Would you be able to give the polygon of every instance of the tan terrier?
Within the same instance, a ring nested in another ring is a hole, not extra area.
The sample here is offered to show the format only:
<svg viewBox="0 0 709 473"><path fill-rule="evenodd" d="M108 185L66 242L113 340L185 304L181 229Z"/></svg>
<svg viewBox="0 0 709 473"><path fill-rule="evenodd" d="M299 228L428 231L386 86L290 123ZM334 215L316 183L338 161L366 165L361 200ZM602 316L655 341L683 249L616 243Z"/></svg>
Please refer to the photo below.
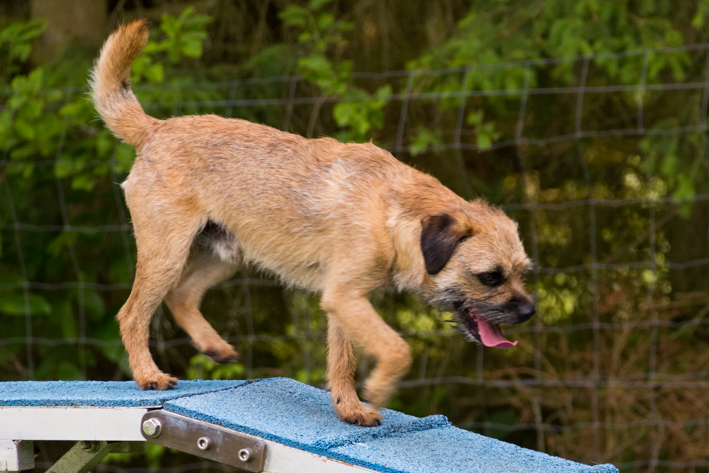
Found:
<svg viewBox="0 0 709 473"><path fill-rule="evenodd" d="M158 369L149 352L149 327L152 314L164 299L179 325L189 334L198 349L220 363L236 360L236 352L203 317L198 308L206 289L233 275L239 263L250 263L276 274L285 284L321 294L321 306L328 316L328 380L334 407L341 420L366 427L380 425L379 409L390 399L400 378L408 372L412 361L410 347L374 310L367 297L372 290L385 286L420 292L429 302L454 313L456 323L468 340L499 348L514 346L502 336L499 323L515 324L525 322L534 314L533 300L523 287L522 278L530 266L514 222L501 211L480 200L466 202L435 179L400 162L388 152L372 144L341 143L330 138L308 139L251 122L208 115L159 120L146 115L130 87L130 67L148 41L148 22L141 20L122 27L108 38L92 73L93 102L111 131L137 149L137 158L123 187L133 223L138 250L136 274L131 294L117 316L135 380L142 389L171 389L178 380ZM359 401L355 388L355 344L376 359L376 367L366 381L364 393L368 406Z"/></svg>

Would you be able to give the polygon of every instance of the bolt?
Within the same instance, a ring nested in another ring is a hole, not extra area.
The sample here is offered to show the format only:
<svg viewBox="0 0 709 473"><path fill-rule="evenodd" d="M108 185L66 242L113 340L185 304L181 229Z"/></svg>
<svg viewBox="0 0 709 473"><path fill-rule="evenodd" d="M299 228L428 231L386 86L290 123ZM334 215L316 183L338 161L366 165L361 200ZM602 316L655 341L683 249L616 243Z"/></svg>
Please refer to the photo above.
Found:
<svg viewBox="0 0 709 473"><path fill-rule="evenodd" d="M142 427L143 433L148 436L153 438L158 437L161 433L162 426L159 420L154 418L152 418L143 422Z"/></svg>
<svg viewBox="0 0 709 473"><path fill-rule="evenodd" d="M200 450L206 450L209 448L210 444L210 439L207 437L200 437L197 442L197 445Z"/></svg>
<svg viewBox="0 0 709 473"><path fill-rule="evenodd" d="M94 442L88 441L81 441L79 445L81 449L85 452L92 452L97 450L98 444Z"/></svg>
<svg viewBox="0 0 709 473"><path fill-rule="evenodd" d="M239 459L243 462L248 462L251 458L251 454L252 456L251 450L247 448L242 448L238 453Z"/></svg>

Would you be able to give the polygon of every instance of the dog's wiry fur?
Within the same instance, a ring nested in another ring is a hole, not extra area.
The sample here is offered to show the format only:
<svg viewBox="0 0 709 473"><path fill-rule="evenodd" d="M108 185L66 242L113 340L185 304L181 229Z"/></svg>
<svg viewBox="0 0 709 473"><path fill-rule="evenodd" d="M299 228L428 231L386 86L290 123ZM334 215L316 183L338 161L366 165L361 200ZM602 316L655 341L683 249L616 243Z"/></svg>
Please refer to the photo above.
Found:
<svg viewBox="0 0 709 473"><path fill-rule="evenodd" d="M179 325L190 335L197 348L219 362L234 361L237 352L213 330L198 309L205 290L230 276L241 262L255 264L278 275L286 284L321 293L321 306L328 316L328 378L335 410L344 421L368 426L380 424L379 408L385 404L412 362L408 344L376 314L366 296L377 287L388 286L421 292L428 300L454 313L467 338L478 341L472 319L484 317L494 324L523 322L534 314L530 298L520 281L529 264L513 221L481 200L466 202L432 177L399 162L389 153L371 144L344 144L329 138L309 139L238 119L225 119L214 115L178 117L162 121L146 115L130 88L130 65L148 41L147 22L137 21L119 29L106 42L92 76L94 102L107 125L116 135L137 148L137 159L123 187L132 218L138 250L138 261L133 289L118 318L134 377L142 389L170 389L178 380L159 370L148 351L149 323L155 309L164 299ZM360 402L355 391L355 346L361 346L378 364L364 385L368 406ZM482 283L479 275L494 272L504 280L492 287Z"/></svg>

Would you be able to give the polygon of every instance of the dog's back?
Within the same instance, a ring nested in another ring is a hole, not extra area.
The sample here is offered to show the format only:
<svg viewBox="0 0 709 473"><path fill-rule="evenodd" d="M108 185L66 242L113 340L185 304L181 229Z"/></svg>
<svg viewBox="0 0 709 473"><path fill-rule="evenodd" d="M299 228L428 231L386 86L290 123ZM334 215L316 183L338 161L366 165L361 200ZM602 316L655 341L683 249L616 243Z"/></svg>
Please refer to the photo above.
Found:
<svg viewBox="0 0 709 473"><path fill-rule="evenodd" d="M234 234L233 242L241 257L281 276L286 282L313 290L322 290L326 267L334 248L342 246L344 240L357 240L361 233L369 234L386 225L386 202L390 179L397 174L408 175L414 170L401 164L388 153L373 145L344 144L329 138L307 140L299 136L242 120L207 115L174 118L157 124L143 143L133 168L123 187L131 212L153 212L159 214L175 208L177 202L186 204L204 220L220 225Z"/></svg>
<svg viewBox="0 0 709 473"><path fill-rule="evenodd" d="M130 87L130 64L147 42L146 22L135 22L120 29L107 42L95 67L92 83L95 104L110 130L137 149L137 158L129 177L123 185L128 205L135 221L138 212L145 221L161 219L178 208L192 212L205 224L210 222L232 233L234 238L219 239L220 254L239 253L241 257L276 273L288 283L315 290L323 289L325 269L334 247L343 245L342 239L356 240L361 232L370 234L386 224L386 213L374 208L384 206L386 180L400 174L409 175L413 170L399 162L387 152L371 144L344 144L330 138L312 140L240 119L228 119L212 115L178 117L160 121L145 114ZM360 214L356 225L350 225L350 211ZM231 252L224 248L225 241L236 246ZM372 218L362 219L361 213L367 213Z"/></svg>

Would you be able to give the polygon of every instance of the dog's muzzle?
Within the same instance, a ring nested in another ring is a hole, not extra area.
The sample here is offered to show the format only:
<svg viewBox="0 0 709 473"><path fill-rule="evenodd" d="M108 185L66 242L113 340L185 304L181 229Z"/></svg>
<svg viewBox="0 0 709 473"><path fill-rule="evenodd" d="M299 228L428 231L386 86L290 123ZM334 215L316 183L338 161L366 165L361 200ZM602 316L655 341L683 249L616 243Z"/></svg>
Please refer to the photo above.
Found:
<svg viewBox="0 0 709 473"><path fill-rule="evenodd" d="M476 310L470 307L465 307L463 302L455 303L455 316L453 320L457 324L457 328L461 331L468 341L480 343L488 347L506 349L517 345L517 341L511 342L504 336L501 329L498 324L491 322L486 319ZM530 302L526 301L512 301L505 308L505 312L516 314L516 319L513 323L517 324L525 322L531 318L535 313L534 305Z"/></svg>

